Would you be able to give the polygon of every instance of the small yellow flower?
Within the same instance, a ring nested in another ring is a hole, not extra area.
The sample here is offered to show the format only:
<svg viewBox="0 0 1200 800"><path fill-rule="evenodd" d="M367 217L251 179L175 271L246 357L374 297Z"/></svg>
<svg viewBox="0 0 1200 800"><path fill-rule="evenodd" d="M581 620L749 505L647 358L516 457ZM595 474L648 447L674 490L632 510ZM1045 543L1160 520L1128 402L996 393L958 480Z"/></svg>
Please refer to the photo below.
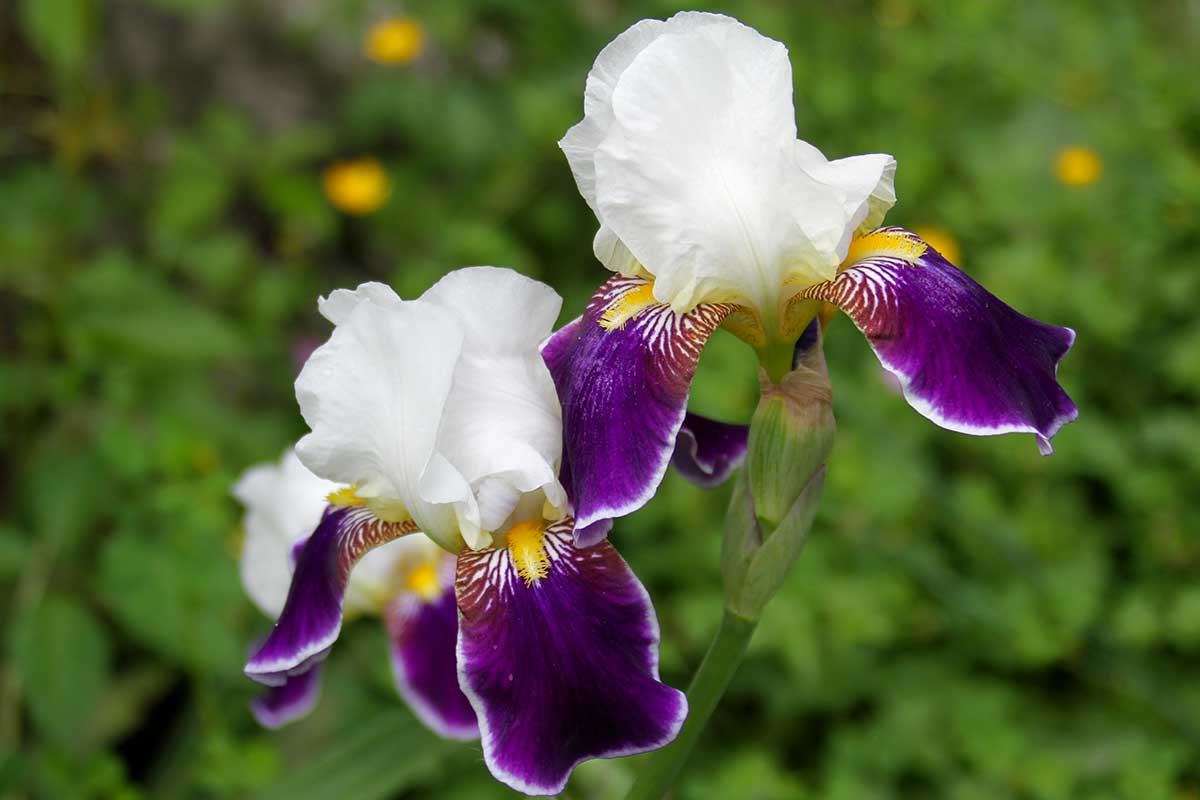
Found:
<svg viewBox="0 0 1200 800"><path fill-rule="evenodd" d="M945 229L934 226L920 226L915 228L913 232L937 251L948 261L958 266L961 254L961 250L957 241L951 233Z"/></svg>
<svg viewBox="0 0 1200 800"><path fill-rule="evenodd" d="M1103 170L1103 164L1098 154L1090 148L1078 146L1070 146L1059 151L1054 164L1054 172L1057 179L1063 184L1069 186L1083 186L1091 184L1098 180Z"/></svg>
<svg viewBox="0 0 1200 800"><path fill-rule="evenodd" d="M351 160L336 162L326 168L323 175L324 191L331 204L342 212L357 216L368 215L379 209L387 199L390 189L388 177L381 163L373 157L363 157Z"/></svg>
<svg viewBox="0 0 1200 800"><path fill-rule="evenodd" d="M425 46L425 29L415 20L404 17L385 19L373 25L368 31L364 40L364 49L368 57L379 64L390 65L399 65L409 63L420 56Z"/></svg>

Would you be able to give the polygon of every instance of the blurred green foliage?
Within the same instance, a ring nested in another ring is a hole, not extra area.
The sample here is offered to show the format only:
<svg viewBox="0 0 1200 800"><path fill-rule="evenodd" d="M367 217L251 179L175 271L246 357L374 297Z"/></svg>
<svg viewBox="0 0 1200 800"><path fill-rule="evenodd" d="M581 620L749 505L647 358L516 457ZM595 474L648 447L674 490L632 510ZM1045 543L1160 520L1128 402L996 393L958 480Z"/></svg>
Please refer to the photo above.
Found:
<svg viewBox="0 0 1200 800"><path fill-rule="evenodd" d="M379 625L350 624L331 663L318 711L277 735L258 730L245 708L255 689L239 672L247 644L268 626L242 596L236 569L238 511L227 490L243 467L275 456L303 431L290 387L299 354L327 329L315 312L316 295L373 278L415 295L448 269L471 263L509 265L556 285L573 316L605 274L589 253L594 224L554 143L580 114L584 76L597 50L635 19L675 12L675 2L414 0L403 9L428 31L426 52L407 66L375 66L360 51L364 30L389 4L306 0L15 0L0 7L0 599L4 613L0 691L0 797L470 798L511 796L487 776L476 747L437 742L395 700ZM678 790L679 798L1115 798L1200 798L1200 316L1200 93L1200 10L1186 0L1029 3L903 0L785 3L713 3L791 47L801 134L833 156L882 150L897 155L900 202L889 222L953 231L965 269L1023 312L1079 330L1061 377L1083 412L1043 460L1029 437L971 438L935 429L886 388L868 348L844 318L833 322L827 344L840 427L823 508L807 553L764 619L748 657ZM704 493L671 475L651 507L618 525L616 540L654 595L664 631L663 676L683 686L719 619L718 530L727 490ZM705 354L694 396L699 411L746 420L757 389L749 350L719 335ZM376 156L392 182L389 202L368 218L343 217L322 195L321 171L336 158ZM637 760L588 764L571 783L569 797L618 797ZM1068 187L1054 180L1054 155L1071 144L1094 149L1104 164L1098 183Z"/></svg>

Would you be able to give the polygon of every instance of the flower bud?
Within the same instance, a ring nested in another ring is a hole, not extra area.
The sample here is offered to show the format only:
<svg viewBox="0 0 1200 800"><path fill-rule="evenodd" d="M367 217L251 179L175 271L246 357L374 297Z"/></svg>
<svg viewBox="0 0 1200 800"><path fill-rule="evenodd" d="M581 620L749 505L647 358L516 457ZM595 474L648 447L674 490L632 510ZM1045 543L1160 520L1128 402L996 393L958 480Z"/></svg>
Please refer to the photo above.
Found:
<svg viewBox="0 0 1200 800"><path fill-rule="evenodd" d="M799 554L819 506L825 472L824 463L832 446L835 428L832 410L832 394L816 328L798 344L792 371L775 384L761 371L762 396L751 425L746 469L739 478L727 516L722 555L722 569L728 608L747 619L757 619L766 603L779 589Z"/></svg>
<svg viewBox="0 0 1200 800"><path fill-rule="evenodd" d="M819 340L805 350L799 350L791 371L776 384L760 369L760 401L752 420L748 444L747 467L756 515L763 524L767 533L784 519L817 470L825 461L832 446L835 430L832 408L832 392Z"/></svg>

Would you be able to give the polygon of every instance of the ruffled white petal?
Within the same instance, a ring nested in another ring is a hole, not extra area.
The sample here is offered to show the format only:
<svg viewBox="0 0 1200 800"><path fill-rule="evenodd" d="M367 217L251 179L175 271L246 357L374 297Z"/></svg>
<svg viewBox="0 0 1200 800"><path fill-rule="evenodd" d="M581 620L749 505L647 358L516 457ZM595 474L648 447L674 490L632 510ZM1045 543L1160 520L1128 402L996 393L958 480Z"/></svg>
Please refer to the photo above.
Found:
<svg viewBox="0 0 1200 800"><path fill-rule="evenodd" d="M838 261L836 251L846 224L842 204L802 170L792 154L795 133L790 64L784 47L739 24L709 25L689 34L666 34L642 51L626 71L612 95L616 125L596 151L597 201L604 221L656 278L655 295L683 312L706 298L739 299L761 308L769 307L789 271L802 267L811 270L813 280L832 277Z"/></svg>
<svg viewBox="0 0 1200 800"><path fill-rule="evenodd" d="M322 301L321 311L337 325L329 341L313 354L296 383L301 410L312 431L298 446L301 459L319 475L352 485L374 510L402 508L430 536L451 551L490 546L492 533L508 519L525 494L534 493L562 508L566 497L557 479L561 450L561 415L552 379L538 348L551 331L562 301L551 288L509 270L481 267L453 271L418 299L404 302L382 284L364 284L354 291L337 291Z"/></svg>
<svg viewBox="0 0 1200 800"><path fill-rule="evenodd" d="M649 19L632 26L601 52L587 80L584 118L560 141L581 192L601 222L593 250L607 268L629 275L641 270L655 277L655 297L682 312L703 301L734 300L776 315L784 283L810 283L832 278L856 230L877 224L895 199L893 184L895 162L889 156L871 155L830 162L814 147L796 139L790 65L785 47L728 17L687 11L664 22Z"/></svg>
<svg viewBox="0 0 1200 800"><path fill-rule="evenodd" d="M848 216L847 228L849 234L878 227L896 200L894 185L896 162L892 156L884 154L872 154L849 157L827 162L819 151L806 143L797 141L797 150L806 161L804 168L812 177L841 192L845 209ZM839 252L839 257L844 258L846 251L844 246ZM820 160L812 158L813 152Z"/></svg>
<svg viewBox="0 0 1200 800"><path fill-rule="evenodd" d="M240 574L246 594L264 613L274 618L281 612L288 590L292 572L291 551L295 544L312 533L322 517L326 495L338 488L337 484L318 478L302 465L290 447L278 462L264 463L247 469L233 487L232 493L245 509L243 520L245 538L240 560Z"/></svg>
<svg viewBox="0 0 1200 800"><path fill-rule="evenodd" d="M312 354L296 382L297 400L311 432L296 445L301 461L320 476L356 487L358 496L404 507L424 532L447 548L455 551L462 544L450 509L424 500L419 490L421 476L434 453L439 428L463 344L464 330L452 314L430 303L396 301L373 288L360 288L355 299L342 295L334 315L339 321L329 340Z"/></svg>
<svg viewBox="0 0 1200 800"><path fill-rule="evenodd" d="M390 286L377 282L366 282L358 286L355 290L337 289L328 296L320 298L318 302L319 313L335 325L342 324L360 303L369 302L382 306L393 306L403 302Z"/></svg>
<svg viewBox="0 0 1200 800"><path fill-rule="evenodd" d="M468 545L482 547L490 543L483 533L495 530L511 513L523 493L542 490L552 502L562 506L563 492L556 478L561 452L561 414L553 381L539 351L539 345L549 334L561 308L561 299L551 288L509 270L480 267L451 272L420 298L456 316L466 334L436 446L441 459L426 475L421 487L426 500L454 503Z"/></svg>

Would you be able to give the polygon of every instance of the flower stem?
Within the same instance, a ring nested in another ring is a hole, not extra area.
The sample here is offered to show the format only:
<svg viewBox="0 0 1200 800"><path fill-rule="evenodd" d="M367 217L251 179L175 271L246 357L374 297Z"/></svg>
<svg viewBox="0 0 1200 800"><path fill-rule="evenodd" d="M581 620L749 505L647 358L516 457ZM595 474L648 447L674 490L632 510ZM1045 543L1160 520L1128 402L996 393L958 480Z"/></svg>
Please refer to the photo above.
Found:
<svg viewBox="0 0 1200 800"><path fill-rule="evenodd" d="M706 727L712 713L723 695L744 655L757 623L726 609L719 628L688 689L689 714L679 734L672 744L651 754L626 797L626 800L660 800L671 787Z"/></svg>

